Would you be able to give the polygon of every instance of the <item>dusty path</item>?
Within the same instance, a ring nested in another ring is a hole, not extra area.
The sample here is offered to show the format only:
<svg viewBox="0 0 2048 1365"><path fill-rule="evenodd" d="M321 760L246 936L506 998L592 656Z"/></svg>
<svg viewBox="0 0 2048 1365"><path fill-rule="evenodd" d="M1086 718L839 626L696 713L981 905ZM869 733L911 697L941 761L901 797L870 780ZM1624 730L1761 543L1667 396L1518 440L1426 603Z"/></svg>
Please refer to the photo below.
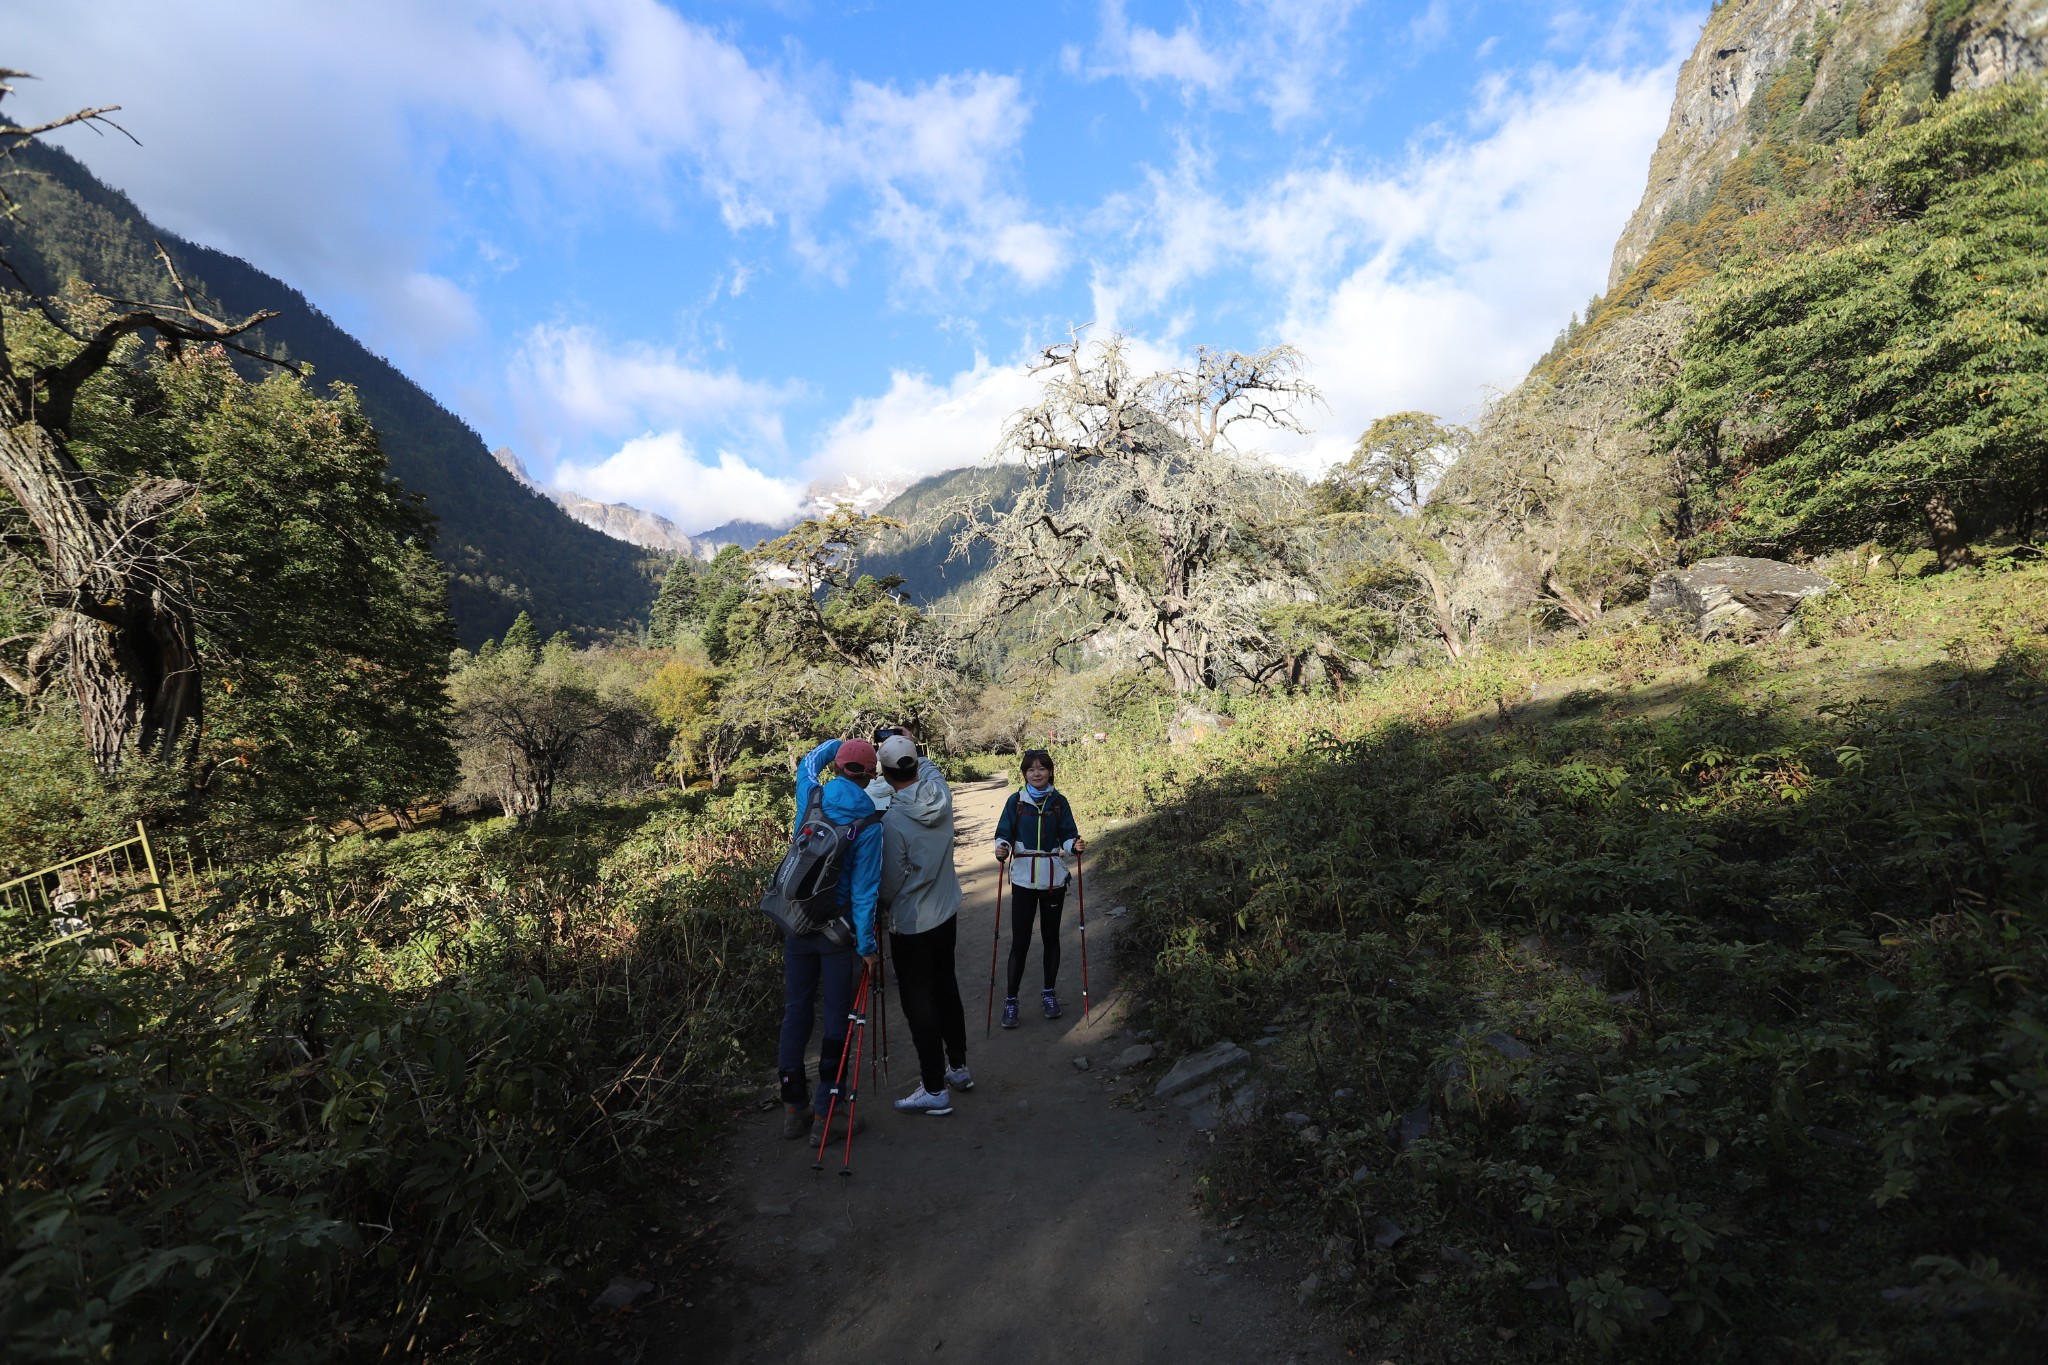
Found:
<svg viewBox="0 0 2048 1365"><path fill-rule="evenodd" d="M1203 1225L1190 1206L1193 1131L1178 1113L1136 1112L1114 1100L1128 1088L1149 1094L1157 1066L1118 1080L1108 1063L1131 1043L1111 973L1114 895L1098 882L1090 899L1089 961L1095 1018L1081 1022L1079 936L1070 895L1060 987L1071 1011L1057 1023L1029 1016L1018 1030L981 1037L996 881L987 843L1006 791L999 782L956 787L960 870L966 890L958 962L968 1012L973 1093L955 1093L956 1113L943 1118L901 1116L887 1103L914 1088L918 1076L908 1029L891 998L892 1084L862 1089L868 1129L854 1140L852 1177L841 1178L836 1145L824 1174L810 1169L815 1147L781 1141L778 1110L748 1117L733 1139L724 1285L691 1291L710 1300L670 1319L675 1335L646 1352L644 1360L703 1361L709 1341L691 1331L692 1319L722 1341L731 1363L972 1361L980 1365L1039 1365L1062 1359L1117 1362L1322 1361L1343 1358L1294 1314L1287 1289L1249 1269L1237 1246ZM1036 944L1024 1001L1036 1015ZM1093 1059L1086 1074L1071 1065L1081 1055Z"/></svg>

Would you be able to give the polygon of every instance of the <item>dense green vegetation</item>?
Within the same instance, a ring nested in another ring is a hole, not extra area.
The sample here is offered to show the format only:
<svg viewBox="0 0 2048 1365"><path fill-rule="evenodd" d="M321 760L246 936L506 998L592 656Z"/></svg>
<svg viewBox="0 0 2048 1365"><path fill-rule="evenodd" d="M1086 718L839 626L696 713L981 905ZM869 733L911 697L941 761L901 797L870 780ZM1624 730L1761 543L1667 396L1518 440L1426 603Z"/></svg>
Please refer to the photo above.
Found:
<svg viewBox="0 0 2048 1365"><path fill-rule="evenodd" d="M259 331L256 341L311 367L319 384L348 383L380 436L394 476L424 500L438 523L437 554L448 571L450 605L461 640L472 646L504 630L519 611L527 610L547 634L568 628L588 634L626 630L643 618L653 591L641 551L582 526L549 501L522 487L493 460L479 435L389 363L368 351L293 288L232 256L189 242L150 223L125 195L104 185L63 151L33 143L16 153L8 191L20 205L7 226L8 259L31 289L52 294L79 278L109 297L147 300L171 296L154 244L161 242L198 300L226 316L273 308L282 314Z"/></svg>
<svg viewBox="0 0 2048 1365"><path fill-rule="evenodd" d="M2035 81L1945 102L1922 119L1897 98L1879 131L1847 145L1839 177L1757 222L1748 247L1705 294L1679 370L1660 405L1666 440L1695 471L1705 507L1684 509L1708 541L1782 554L1876 540L1895 544L1924 535L1951 563L1987 533L2032 530L2048 489L2048 255L2048 93Z"/></svg>
<svg viewBox="0 0 2048 1365"><path fill-rule="evenodd" d="M1650 626L1603 632L1572 645L1392 676L1347 697L1240 704L1236 728L1201 745L1167 751L1141 725L1063 759L1062 780L1099 817L1132 817L1107 855L1135 910L1125 941L1155 1028L1178 1049L1285 1025L1259 1121L1222 1134L1203 1188L1215 1215L1309 1251L1348 1336L1374 1353L1440 1360L1583 1359L1590 1349L1655 1360L2031 1360L2040 1357L2048 1196L2039 1158L2048 1100L2048 571L2033 557L1922 581L1835 563L1846 585L1782 644L1706 646Z"/></svg>
<svg viewBox="0 0 2048 1365"><path fill-rule="evenodd" d="M780 852L783 818L770 794L752 788L723 799L595 808L528 830L502 823L409 835L384 845L357 840L244 868L202 904L176 907L168 923L119 903L88 907L97 931L49 946L39 924L0 924L0 1159L0 1352L12 1360L368 1359L438 1353L460 1343L478 1358L501 1358L515 1325L531 1343L592 1288L577 1260L621 1221L612 1213L711 1134L777 990L778 959L753 910L764 865Z"/></svg>

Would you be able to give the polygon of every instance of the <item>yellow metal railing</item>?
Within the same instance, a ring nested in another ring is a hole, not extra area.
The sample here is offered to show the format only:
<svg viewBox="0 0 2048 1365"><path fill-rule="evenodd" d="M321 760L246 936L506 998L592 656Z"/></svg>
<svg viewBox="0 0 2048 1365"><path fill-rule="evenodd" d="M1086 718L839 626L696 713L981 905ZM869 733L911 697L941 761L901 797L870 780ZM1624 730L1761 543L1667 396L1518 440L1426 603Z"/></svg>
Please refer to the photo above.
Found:
<svg viewBox="0 0 2048 1365"><path fill-rule="evenodd" d="M185 867L179 868L179 848L159 849L142 823L137 821L135 836L0 882L0 919L45 920L59 938L85 931L92 911L139 897L153 898L156 910L168 919L173 894L195 892L205 880L197 853L189 846L182 850ZM66 921L85 921L75 927Z"/></svg>

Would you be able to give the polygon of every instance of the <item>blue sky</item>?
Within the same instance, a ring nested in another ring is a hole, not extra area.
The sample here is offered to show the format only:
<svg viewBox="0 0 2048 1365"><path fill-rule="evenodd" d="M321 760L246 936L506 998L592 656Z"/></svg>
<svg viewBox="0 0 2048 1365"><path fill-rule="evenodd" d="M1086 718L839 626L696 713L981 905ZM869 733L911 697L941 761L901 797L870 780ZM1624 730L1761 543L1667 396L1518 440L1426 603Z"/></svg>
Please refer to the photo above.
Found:
<svg viewBox="0 0 2048 1365"><path fill-rule="evenodd" d="M1307 0L986 4L603 0L281 3L0 0L1 62L38 75L10 107L23 116L112 102L144 146L72 133L65 143L170 229L238 254L287 280L547 480L667 513L689 530L787 512L810 480L901 478L986 458L1004 419L1033 393L1022 362L1076 323L1121 330L1161 368L1201 345L1302 347L1327 400L1312 434L1269 452L1308 471L1339 457L1373 417L1414 406L1464 418L1519 374L1603 283L1613 238L1640 195L1681 59L1697 36L1706 4Z"/></svg>

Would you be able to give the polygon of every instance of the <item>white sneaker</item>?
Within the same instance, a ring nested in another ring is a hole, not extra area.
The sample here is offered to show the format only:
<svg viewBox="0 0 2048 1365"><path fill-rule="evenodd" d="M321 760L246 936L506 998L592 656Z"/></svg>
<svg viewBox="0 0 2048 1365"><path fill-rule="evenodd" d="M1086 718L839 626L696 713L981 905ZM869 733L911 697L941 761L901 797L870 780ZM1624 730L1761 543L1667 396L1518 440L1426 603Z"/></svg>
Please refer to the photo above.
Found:
<svg viewBox="0 0 2048 1365"><path fill-rule="evenodd" d="M958 1088L964 1091L973 1091L975 1082L968 1067L964 1065L946 1068L945 1077L948 1089Z"/></svg>
<svg viewBox="0 0 2048 1365"><path fill-rule="evenodd" d="M948 1091L943 1089L936 1094L929 1092L921 1085L909 1096L894 1102L894 1107L900 1112L941 1116L953 1112Z"/></svg>

